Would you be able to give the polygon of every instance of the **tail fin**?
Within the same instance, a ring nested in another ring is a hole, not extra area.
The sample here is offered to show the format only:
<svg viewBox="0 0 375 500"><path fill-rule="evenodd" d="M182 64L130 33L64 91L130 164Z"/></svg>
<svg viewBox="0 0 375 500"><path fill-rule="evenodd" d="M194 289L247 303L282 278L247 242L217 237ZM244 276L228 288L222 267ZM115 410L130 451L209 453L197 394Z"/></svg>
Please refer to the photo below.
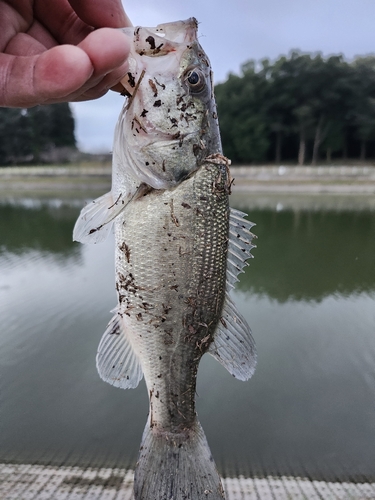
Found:
<svg viewBox="0 0 375 500"><path fill-rule="evenodd" d="M144 431L139 457L135 473L134 494L136 500L221 500L225 499L224 491L203 430L198 420L193 428L178 434L166 433L151 428L149 421Z"/></svg>

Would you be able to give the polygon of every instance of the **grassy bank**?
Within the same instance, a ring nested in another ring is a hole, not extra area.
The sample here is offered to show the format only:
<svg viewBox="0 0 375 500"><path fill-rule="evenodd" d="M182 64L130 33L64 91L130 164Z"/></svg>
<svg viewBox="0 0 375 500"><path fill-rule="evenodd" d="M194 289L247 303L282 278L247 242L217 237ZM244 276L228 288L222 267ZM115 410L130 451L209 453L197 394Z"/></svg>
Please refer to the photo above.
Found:
<svg viewBox="0 0 375 500"><path fill-rule="evenodd" d="M292 166L250 166L232 167L231 172L234 179L234 192L245 191L254 192L300 193L363 194L370 195L375 194L375 167L371 165L357 166L336 165L334 166L304 167ZM61 192L93 191L104 192L110 188L111 180L111 167L109 163L98 164L92 164L21 167L0 167L0 193L32 193Z"/></svg>

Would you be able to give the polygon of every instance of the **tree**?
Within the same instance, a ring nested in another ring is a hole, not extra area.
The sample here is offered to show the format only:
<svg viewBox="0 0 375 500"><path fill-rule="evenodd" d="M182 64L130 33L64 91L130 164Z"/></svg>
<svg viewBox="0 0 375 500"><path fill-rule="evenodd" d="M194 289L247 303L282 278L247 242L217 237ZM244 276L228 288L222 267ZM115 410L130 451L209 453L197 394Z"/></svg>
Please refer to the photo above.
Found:
<svg viewBox="0 0 375 500"><path fill-rule="evenodd" d="M360 157L365 160L371 145L375 150L375 57L358 58L349 64L342 55L325 58L320 54L304 54L298 51L293 51L287 56L282 56L272 64L267 58L257 63L249 61L242 66L240 75L230 75L225 83L217 86L217 97L224 150L235 162L265 161L273 156L275 163L280 163L283 156L298 158L298 163L303 165L309 157L313 165L318 162L320 154L324 151L328 161L332 160L332 155L341 153L342 157L353 156L360 146ZM283 144L287 144L288 151Z"/></svg>
<svg viewBox="0 0 375 500"><path fill-rule="evenodd" d="M352 65L352 98L350 104L349 116L355 127L355 134L360 143L360 160L366 160L366 151L368 142L375 139L375 57L370 56L363 58L357 58Z"/></svg>
<svg viewBox="0 0 375 500"><path fill-rule="evenodd" d="M322 146L324 147L326 154L326 160L331 163L332 159L332 154L342 150L344 151L345 139L344 129L345 125L341 120L333 119L328 121L326 127L326 133L324 139L323 137Z"/></svg>
<svg viewBox="0 0 375 500"><path fill-rule="evenodd" d="M42 153L52 148L66 146L76 148L76 143L74 133L74 120L69 105L65 103L51 105L39 106L29 109L7 108L0 108L0 164L10 164L30 162L39 163Z"/></svg>
<svg viewBox="0 0 375 500"><path fill-rule="evenodd" d="M299 150L298 155L299 163L303 164L305 160L307 140L311 134L311 129L313 122L313 107L311 102L311 95L310 88L311 84L308 80L308 71L311 64L311 59L310 55L303 55L297 51L292 51L289 58L282 57L274 63L273 67L270 73L270 87L269 116L272 121L271 128L278 130L279 137L276 136L276 153L279 146L277 144L281 139L281 134L297 133L299 137Z"/></svg>
<svg viewBox="0 0 375 500"><path fill-rule="evenodd" d="M67 146L74 147L76 146L75 131L75 124L73 116L71 110L70 106L66 103L54 105L53 111L50 122L51 124L51 131L50 135L53 142L56 147L62 147Z"/></svg>
<svg viewBox="0 0 375 500"><path fill-rule="evenodd" d="M293 121L291 113L295 105L295 97L289 85L289 82L283 70L283 66L287 58L281 57L273 66L267 59L262 61L262 68L261 72L268 83L265 96L265 112L267 119L267 123L270 134L274 139L271 141L274 146L274 160L276 164L280 164L282 157L283 139L292 133L292 123Z"/></svg>
<svg viewBox="0 0 375 500"><path fill-rule="evenodd" d="M330 144L331 151L338 146L339 142L342 142L344 137L343 132L348 113L348 103L352 94L352 89L350 83L350 69L348 64L344 61L342 56L332 56L325 60L320 58L316 61L315 72L311 74L311 78L315 83L315 87L314 91L316 96L315 101L315 129L312 159L312 164L316 164L319 158L319 150L322 143L328 135L330 136L325 144Z"/></svg>
<svg viewBox="0 0 375 500"><path fill-rule="evenodd" d="M225 83L217 85L215 90L222 138L224 149L224 153L234 161L242 163L247 162L264 161L266 157L269 146L265 111L261 104L265 102L264 96L267 85L265 78L256 71L254 61L249 61L241 66L241 77L231 74Z"/></svg>
<svg viewBox="0 0 375 500"><path fill-rule="evenodd" d="M32 133L30 123L27 117L27 111L13 108L0 108L0 164L15 164L18 158L22 158L28 160L32 158L31 142Z"/></svg>

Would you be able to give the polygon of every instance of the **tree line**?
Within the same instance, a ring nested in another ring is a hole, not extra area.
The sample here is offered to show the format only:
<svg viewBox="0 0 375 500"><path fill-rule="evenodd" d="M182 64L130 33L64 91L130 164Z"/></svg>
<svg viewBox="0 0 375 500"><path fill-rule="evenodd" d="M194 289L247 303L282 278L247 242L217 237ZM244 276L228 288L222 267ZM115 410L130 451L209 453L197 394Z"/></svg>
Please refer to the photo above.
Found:
<svg viewBox="0 0 375 500"><path fill-rule="evenodd" d="M11 108L4 108L0 107L0 165L7 165L29 163L39 163L43 162L43 156L49 151L56 148L63 148L65 147L76 148L76 141L74 131L74 119L69 104L65 103L37 106L29 109Z"/></svg>
<svg viewBox="0 0 375 500"><path fill-rule="evenodd" d="M251 60L242 65L240 75L230 74L225 82L217 85L215 89L224 153L236 163L275 162L297 162L301 165L310 162L314 164L323 159L329 162L338 158L345 160L352 158L363 160L375 157L375 56L357 57L350 63L340 54L325 58L320 54L309 54L293 51L287 56L283 56L272 63L267 59L257 62Z"/></svg>

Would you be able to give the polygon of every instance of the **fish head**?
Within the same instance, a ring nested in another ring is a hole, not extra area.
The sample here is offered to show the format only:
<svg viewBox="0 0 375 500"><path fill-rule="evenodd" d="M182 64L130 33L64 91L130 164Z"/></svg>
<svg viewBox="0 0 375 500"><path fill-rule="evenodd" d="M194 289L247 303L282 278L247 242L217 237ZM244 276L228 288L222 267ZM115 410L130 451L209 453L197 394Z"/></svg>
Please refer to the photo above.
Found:
<svg viewBox="0 0 375 500"><path fill-rule="evenodd" d="M122 155L124 168L131 169L133 178L156 189L167 189L177 185L198 169L208 155L221 152L221 144L213 88L211 65L197 38L197 22L194 17L185 21L163 24L153 28L138 27L124 29L124 33L131 33L133 42L129 59L129 71L122 81L128 99L120 117L114 148Z"/></svg>

